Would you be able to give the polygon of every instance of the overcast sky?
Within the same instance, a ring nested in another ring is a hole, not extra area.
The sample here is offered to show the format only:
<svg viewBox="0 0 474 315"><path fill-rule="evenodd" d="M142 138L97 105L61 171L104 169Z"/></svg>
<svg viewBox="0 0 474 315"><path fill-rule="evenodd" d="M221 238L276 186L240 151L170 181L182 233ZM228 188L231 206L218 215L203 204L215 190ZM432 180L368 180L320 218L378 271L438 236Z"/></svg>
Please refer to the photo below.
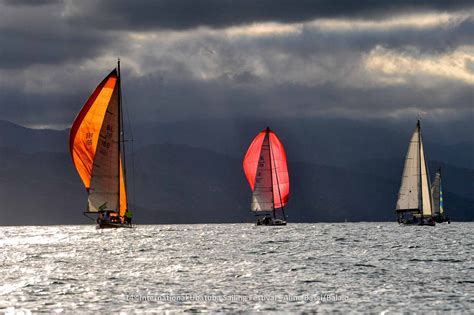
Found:
<svg viewBox="0 0 474 315"><path fill-rule="evenodd" d="M96 1L82 0L0 0L0 118L28 126L67 127L97 84L115 67L117 58L121 58L125 102L136 122L173 121L191 119L277 117L336 117L362 119L414 120L419 114L425 119L454 121L473 117L474 97L474 1L337 0L237 0Z"/></svg>

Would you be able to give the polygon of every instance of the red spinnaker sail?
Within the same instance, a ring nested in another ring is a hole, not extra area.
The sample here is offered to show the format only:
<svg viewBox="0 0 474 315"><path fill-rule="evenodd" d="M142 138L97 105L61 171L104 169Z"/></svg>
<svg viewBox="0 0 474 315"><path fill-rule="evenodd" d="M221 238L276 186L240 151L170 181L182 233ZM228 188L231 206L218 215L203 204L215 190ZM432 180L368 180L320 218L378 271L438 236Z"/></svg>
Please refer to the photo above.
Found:
<svg viewBox="0 0 474 315"><path fill-rule="evenodd" d="M244 158L243 166L246 177L253 192L255 186L255 182L259 159L262 146L264 140L267 132L268 132L270 145L271 164L273 191L274 208L280 208L286 205L289 199L289 177L287 165L287 158L283 144L274 132L267 128L259 133L254 139L250 145Z"/></svg>

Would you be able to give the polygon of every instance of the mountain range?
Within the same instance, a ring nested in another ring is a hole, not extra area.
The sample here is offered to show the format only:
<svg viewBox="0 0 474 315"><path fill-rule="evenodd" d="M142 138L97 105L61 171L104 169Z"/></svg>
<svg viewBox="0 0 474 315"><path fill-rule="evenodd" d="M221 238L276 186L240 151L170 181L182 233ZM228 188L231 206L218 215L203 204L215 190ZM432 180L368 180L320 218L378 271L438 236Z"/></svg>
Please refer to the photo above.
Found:
<svg viewBox="0 0 474 315"><path fill-rule="evenodd" d="M196 223L251 222L255 219L249 209L251 194L242 170L242 157L253 136L264 127L259 121L238 122L188 122L160 124L147 124L134 128L134 141L127 142L127 164L129 200L135 212L135 223ZM286 210L290 222L390 221L394 221L394 211L403 165L403 159L408 143L410 130L404 132L367 123L323 121L313 125L296 121L292 123L272 124L285 145L289 159L291 190L290 202ZM69 224L88 223L89 219L82 215L88 197L72 164L68 150L68 131L30 129L0 120L0 225L40 224ZM474 191L473 142L467 137L458 143L425 141L432 177L438 166L442 168L446 208L452 220L469 221L474 219Z"/></svg>

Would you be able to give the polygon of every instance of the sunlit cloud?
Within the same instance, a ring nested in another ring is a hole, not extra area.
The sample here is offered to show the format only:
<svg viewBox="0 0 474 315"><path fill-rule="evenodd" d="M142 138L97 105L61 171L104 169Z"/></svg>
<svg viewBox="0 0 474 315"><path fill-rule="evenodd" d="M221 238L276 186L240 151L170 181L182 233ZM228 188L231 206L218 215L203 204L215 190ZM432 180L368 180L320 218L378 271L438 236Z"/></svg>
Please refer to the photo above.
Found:
<svg viewBox="0 0 474 315"><path fill-rule="evenodd" d="M400 15L385 19L380 20L356 19L317 19L306 24L308 27L316 27L322 29L334 31L365 31L369 30L384 31L395 29L406 28L419 29L439 27L454 27L472 16L472 13L462 12L458 12L456 13L424 13Z"/></svg>
<svg viewBox="0 0 474 315"><path fill-rule="evenodd" d="M227 28L222 31L229 36L247 36L251 37L268 36L276 36L293 34L297 34L301 32L302 28L302 24L292 24L270 23L253 23L255 24Z"/></svg>
<svg viewBox="0 0 474 315"><path fill-rule="evenodd" d="M415 48L404 50L400 50L388 49L381 46L376 46L364 59L364 63L367 70L384 82L390 84L405 84L414 79L427 78L431 80L417 80L420 85L428 85L434 83L436 79L461 81L468 84L474 84L474 72L471 65L474 64L474 46L462 46L451 52L443 54L422 54Z"/></svg>
<svg viewBox="0 0 474 315"><path fill-rule="evenodd" d="M140 40L153 38L168 41L177 41L182 40L189 36L224 36L232 38L241 37L270 37L298 35L305 30L316 29L326 31L355 32L366 31L385 31L397 29L423 29L439 27L454 27L473 16L474 12L457 12L453 13L428 13L408 14L395 16L385 19L377 19L323 18L318 18L307 22L295 23L261 22L226 27L221 29L215 29L207 27L199 27L191 29L179 30L169 30L137 31L129 33L130 37L136 39Z"/></svg>

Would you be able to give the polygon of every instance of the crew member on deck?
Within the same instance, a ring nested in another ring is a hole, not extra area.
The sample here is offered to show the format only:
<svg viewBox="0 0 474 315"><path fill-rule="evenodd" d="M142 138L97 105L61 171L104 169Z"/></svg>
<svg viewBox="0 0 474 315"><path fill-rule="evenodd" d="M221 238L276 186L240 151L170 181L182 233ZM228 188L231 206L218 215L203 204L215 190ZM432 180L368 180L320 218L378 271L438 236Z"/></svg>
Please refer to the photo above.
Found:
<svg viewBox="0 0 474 315"><path fill-rule="evenodd" d="M99 211L99 214L96 222L100 224L103 220L104 218L104 213L103 211Z"/></svg>
<svg viewBox="0 0 474 315"><path fill-rule="evenodd" d="M133 213L129 210L127 208L126 214L125 212L126 223L131 224L132 220Z"/></svg>

